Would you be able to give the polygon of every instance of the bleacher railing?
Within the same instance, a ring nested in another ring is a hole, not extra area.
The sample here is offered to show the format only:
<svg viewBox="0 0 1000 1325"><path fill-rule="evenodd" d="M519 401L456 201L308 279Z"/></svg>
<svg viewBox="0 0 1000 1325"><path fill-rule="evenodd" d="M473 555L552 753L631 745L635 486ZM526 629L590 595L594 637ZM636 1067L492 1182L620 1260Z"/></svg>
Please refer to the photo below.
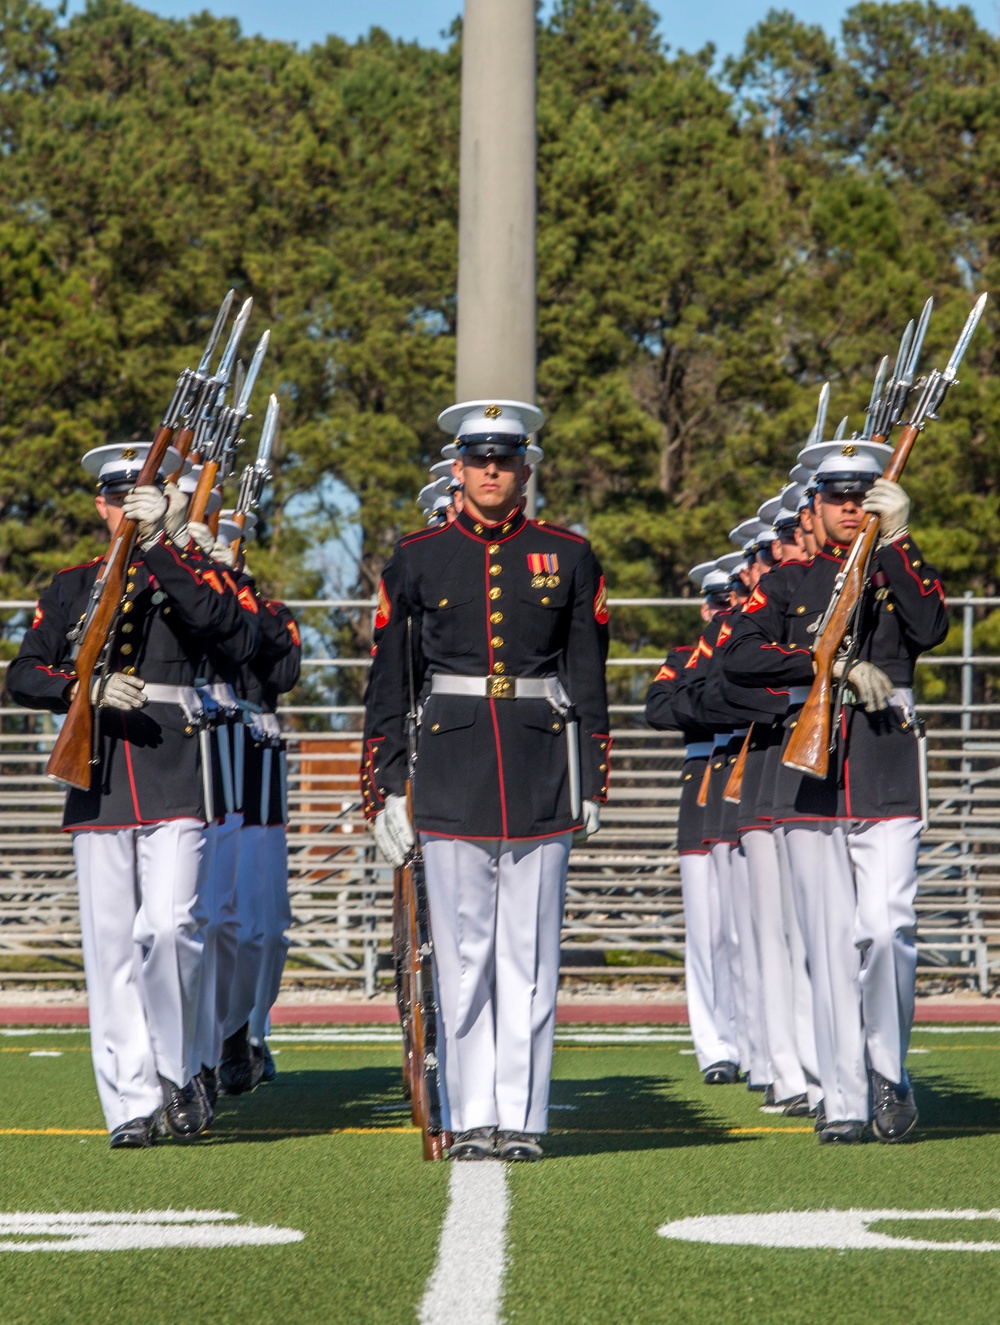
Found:
<svg viewBox="0 0 1000 1325"><path fill-rule="evenodd" d="M326 656L321 643L330 619L368 621L375 602L364 599L328 599L289 603L302 622L307 654L303 671L310 698L297 697L281 711L288 741L290 810L289 852L293 923L286 981L351 983L371 993L390 980L392 871L378 858L360 810L357 775L362 711L358 702L337 702L347 692L358 694L368 656ZM923 657L918 675L918 706L929 737L929 823L921 848L918 950L921 974L958 980L986 994L1000 980L1000 732L998 728L1000 657L974 651L976 626L1000 599L966 596L948 600L955 626L946 651ZM663 657L650 645L608 660L614 751L609 804L603 809L601 833L572 853L563 940L563 974L593 979L682 978L684 927L675 829L683 746L677 734L653 732L642 724L642 695ZM59 831L63 792L43 775L59 719L16 708L8 702L0 709L0 983L82 982L73 857L69 835ZM613 640L616 615L653 612L680 623L681 638L697 638L700 600L688 598L611 599ZM0 600L8 636L16 639L35 604Z"/></svg>

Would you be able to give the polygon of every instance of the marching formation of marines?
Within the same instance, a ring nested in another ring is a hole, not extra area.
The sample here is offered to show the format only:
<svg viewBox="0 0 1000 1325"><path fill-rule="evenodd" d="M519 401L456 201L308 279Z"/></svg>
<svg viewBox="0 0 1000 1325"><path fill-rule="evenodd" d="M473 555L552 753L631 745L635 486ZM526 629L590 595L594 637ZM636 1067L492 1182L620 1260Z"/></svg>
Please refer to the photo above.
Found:
<svg viewBox="0 0 1000 1325"><path fill-rule="evenodd" d="M914 710L914 667L920 654L943 641L948 628L944 589L909 527L910 501L897 480L915 437L943 400L983 308L978 301L945 371L928 374L910 398L931 301L916 328L908 327L892 379L880 368L861 438L822 440L829 388L824 389L811 441L797 456L786 487L729 535L740 548L690 572L704 594L704 630L697 642L671 651L648 691L645 716L652 727L679 730L687 741L677 835L686 925L686 986L694 1046L706 1085L733 1084L745 1074L750 1089L765 1092L765 1108L814 1119L819 1143L899 1142L911 1134L919 1118L905 1063L915 1010L917 856L927 801L923 730ZM909 410L894 448L885 442Z"/></svg>
<svg viewBox="0 0 1000 1325"><path fill-rule="evenodd" d="M208 363L233 299L227 296L198 372L183 374L169 418L153 443L105 445L88 452L81 463L97 484L96 508L112 540L106 555L59 572L41 598L6 683L17 704L67 715L48 770L70 783L62 826L73 835L94 1071L112 1148L146 1148L162 1137L194 1139L210 1126L219 1089L240 1095L275 1075L265 1039L287 949L288 906L284 750L275 713L278 696L297 682L301 651L298 630L286 607L261 596L243 560L277 423L277 402L272 395L257 460L245 473L236 510L222 513L220 484L234 451L267 338L263 337L234 406L219 405L251 307L245 303L215 375ZM83 749L73 726L83 714Z"/></svg>
<svg viewBox="0 0 1000 1325"><path fill-rule="evenodd" d="M914 379L931 306L907 329L891 377L881 363L861 436L824 439L828 386L807 446L796 454L787 485L728 535L737 548L690 571L703 596L701 636L670 651L645 697L647 723L685 737L677 834L686 929L686 991L695 1052L707 1086L746 1081L770 1109L813 1119L820 1144L902 1141L919 1121L905 1063L914 1009L917 860L925 803L922 726L913 707L914 664L947 634L945 592L910 529L910 501L899 482L911 446L945 399L986 297L972 311L946 370ZM105 556L60 572L42 596L7 681L16 703L67 715L47 770L69 784L63 827L74 836L95 1077L113 1148L150 1147L159 1137L196 1138L210 1125L219 1090L240 1095L275 1075L265 1041L288 946L286 773L276 703L299 679L301 640L288 608L261 597L244 563L279 413L271 396L256 463L245 470L235 511L221 512L221 493L267 341L265 332L233 406L223 404L250 301L242 309L215 374L209 364L233 296L225 300L198 371L186 371L153 443L98 447L82 458L112 541ZM597 831L609 784L611 742L605 679L609 612L604 576L589 542L577 532L523 514L543 412L525 401L497 399L456 403L438 417L449 439L418 498L428 526L400 539L379 583L359 776L377 849L396 872L396 966L404 1034L404 1078L430 1159L536 1161L547 1127L562 923L570 849Z"/></svg>

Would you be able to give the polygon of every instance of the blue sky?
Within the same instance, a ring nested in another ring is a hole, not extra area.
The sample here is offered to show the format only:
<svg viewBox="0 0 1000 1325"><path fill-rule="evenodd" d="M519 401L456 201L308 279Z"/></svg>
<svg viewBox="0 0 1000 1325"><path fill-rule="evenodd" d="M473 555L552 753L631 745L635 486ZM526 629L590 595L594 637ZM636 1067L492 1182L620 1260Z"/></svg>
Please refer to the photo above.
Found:
<svg viewBox="0 0 1000 1325"><path fill-rule="evenodd" d="M142 7L167 17L181 17L206 9L216 14L237 17L244 31L308 45L333 32L351 41L378 25L394 36L428 45L444 45L442 35L462 9L462 0L291 0L283 5L272 0L148 0ZM834 34L850 5L836 0L702 0L650 0L662 17L661 31L670 48L694 51L713 40L722 56L739 50L746 32L772 7L792 9L803 21L823 24ZM1000 2L996 0L972 0L971 6L983 28L1000 35ZM70 0L70 13L84 8L84 0Z"/></svg>

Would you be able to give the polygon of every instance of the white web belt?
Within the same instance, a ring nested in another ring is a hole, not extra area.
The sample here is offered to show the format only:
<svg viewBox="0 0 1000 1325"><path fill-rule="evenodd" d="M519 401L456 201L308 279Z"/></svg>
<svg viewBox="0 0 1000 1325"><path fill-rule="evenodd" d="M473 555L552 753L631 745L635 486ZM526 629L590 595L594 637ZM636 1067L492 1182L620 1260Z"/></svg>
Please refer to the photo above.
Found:
<svg viewBox="0 0 1000 1325"><path fill-rule="evenodd" d="M457 695L476 698L505 699L543 699L548 701L556 711L562 713L570 704L570 700L558 678L553 676L534 678L500 676L470 677L439 673L432 675L431 692L435 694Z"/></svg>

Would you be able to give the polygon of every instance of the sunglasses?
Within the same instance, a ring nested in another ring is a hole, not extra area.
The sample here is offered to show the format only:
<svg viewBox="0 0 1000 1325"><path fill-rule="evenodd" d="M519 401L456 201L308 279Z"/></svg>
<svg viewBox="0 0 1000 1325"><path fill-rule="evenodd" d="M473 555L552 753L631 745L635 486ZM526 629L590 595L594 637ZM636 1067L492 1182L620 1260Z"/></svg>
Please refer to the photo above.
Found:
<svg viewBox="0 0 1000 1325"><path fill-rule="evenodd" d="M484 455L464 454L463 459L463 465L477 470L486 468L492 465L501 471L514 472L523 460L523 455Z"/></svg>

